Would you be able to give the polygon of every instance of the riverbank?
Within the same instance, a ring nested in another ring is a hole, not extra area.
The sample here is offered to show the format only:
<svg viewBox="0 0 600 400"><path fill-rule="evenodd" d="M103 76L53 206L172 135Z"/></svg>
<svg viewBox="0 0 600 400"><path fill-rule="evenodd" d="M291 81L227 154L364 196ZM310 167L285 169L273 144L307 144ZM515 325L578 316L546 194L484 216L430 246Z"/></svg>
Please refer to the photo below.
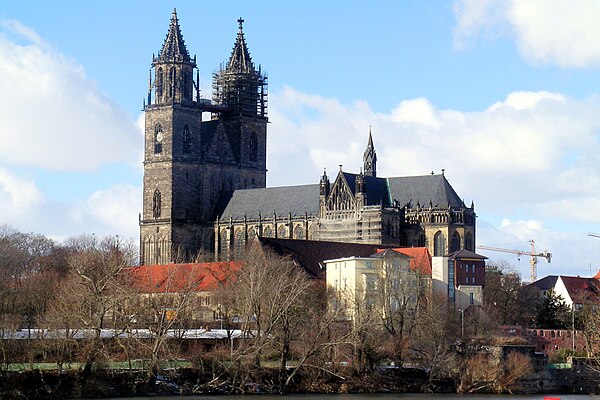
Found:
<svg viewBox="0 0 600 400"><path fill-rule="evenodd" d="M0 384L0 398L8 400L25 399L32 400L129 397L143 397L179 395L271 394L280 393L282 379L277 370L265 368L259 370L251 375L244 385L236 385L240 377L226 376L216 377L201 369L184 368L168 371L150 380L144 371L117 371L99 370L86 377L77 371L45 371L3 372ZM457 392L458 382L454 379L434 380L430 381L425 371L419 369L403 368L377 369L357 376L344 370L343 375L311 370L299 372L287 388L286 393L302 394L389 393L429 393L452 394ZM532 394L537 393L544 393L543 386L530 379L512 393ZM560 393L585 393L584 388L571 385L562 385ZM552 392L557 393L556 388L552 388Z"/></svg>

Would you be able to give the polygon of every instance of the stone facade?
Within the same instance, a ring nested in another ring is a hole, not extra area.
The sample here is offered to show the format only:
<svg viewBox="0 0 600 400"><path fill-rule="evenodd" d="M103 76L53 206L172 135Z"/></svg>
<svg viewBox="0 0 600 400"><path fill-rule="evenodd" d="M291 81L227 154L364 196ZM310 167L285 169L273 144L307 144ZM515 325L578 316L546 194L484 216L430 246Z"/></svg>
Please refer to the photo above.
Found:
<svg viewBox="0 0 600 400"><path fill-rule="evenodd" d="M475 250L475 214L473 204L467 208L442 173L423 176L382 178L377 176L377 156L370 131L360 174L339 171L332 183L325 172L317 184L309 185L266 188L267 102L267 79L252 62L245 40L242 19L238 20L239 28L230 59L213 75L213 101L201 98L195 57L190 57L174 10L165 42L157 56L153 57L145 115L145 140L143 210L140 216L140 263L148 265L192 260L200 253L214 254L217 260L243 259L247 247L257 235L262 237L375 244L398 247L427 247L432 255L444 255L460 249ZM203 119L203 113L210 113L210 118Z"/></svg>
<svg viewBox="0 0 600 400"><path fill-rule="evenodd" d="M372 137L370 133L368 143L363 160L365 173L354 174L340 170L332 184L325 172L317 185L310 185L260 189L235 192L215 225L215 247L218 259L225 260L243 258L245 249L255 236L356 243L375 244L397 247L426 247L433 256L442 256L462 249L475 250L475 217L474 206L467 207L452 188L443 173L412 177L381 178L376 176L376 157Z"/></svg>
<svg viewBox="0 0 600 400"><path fill-rule="evenodd" d="M145 115L145 144L143 198L143 210L140 216L140 263L145 264L161 264L192 259L199 252L213 252L213 224L222 193L247 188L261 188L266 186L266 142L267 128L266 105L266 79L252 63L243 32L243 20L239 20L239 30L230 59L215 76L214 97L213 102L200 97L199 82L195 58L190 57L181 33L175 10L160 54L153 58ZM211 113L211 120L203 121L203 113Z"/></svg>

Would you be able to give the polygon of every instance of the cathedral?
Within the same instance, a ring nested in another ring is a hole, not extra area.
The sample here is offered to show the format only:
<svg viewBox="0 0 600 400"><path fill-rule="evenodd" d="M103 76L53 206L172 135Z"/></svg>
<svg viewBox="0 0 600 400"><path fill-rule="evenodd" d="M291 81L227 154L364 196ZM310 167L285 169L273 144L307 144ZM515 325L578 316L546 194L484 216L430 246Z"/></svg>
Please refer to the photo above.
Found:
<svg viewBox="0 0 600 400"><path fill-rule="evenodd" d="M451 186L443 173L409 177L377 177L377 153L370 130L359 174L339 170L331 180L325 171L317 184L266 188L267 114L267 78L252 61L243 32L243 20L239 18L237 36L229 59L213 76L212 101L201 97L195 56L191 58L182 36L176 13L174 10L167 35L158 56L153 56L145 112L145 144L143 198L143 211L140 216L140 263L147 265L186 261L200 253L211 254L218 260L241 259L254 237L374 244L399 247L428 247L431 255L445 255L460 249L475 250L475 206L467 207Z"/></svg>

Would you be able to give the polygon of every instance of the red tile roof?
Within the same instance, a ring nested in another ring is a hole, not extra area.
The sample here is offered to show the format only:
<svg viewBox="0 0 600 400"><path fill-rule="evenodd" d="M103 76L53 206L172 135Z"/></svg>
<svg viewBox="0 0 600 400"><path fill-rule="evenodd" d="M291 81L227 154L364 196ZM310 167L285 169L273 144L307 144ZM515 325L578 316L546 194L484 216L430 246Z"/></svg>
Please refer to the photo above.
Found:
<svg viewBox="0 0 600 400"><path fill-rule="evenodd" d="M422 274L431 275L432 273L431 257L429 252L426 247L412 247L408 248L393 248L392 250L410 257L410 270L417 271ZM387 249L377 249L377 254L384 251Z"/></svg>
<svg viewBox="0 0 600 400"><path fill-rule="evenodd" d="M235 279L235 273L241 269L242 263L238 262L209 262L205 263L170 264L162 265L150 265L131 267L126 270L127 278L131 280L131 284L143 293L165 293L170 292L174 293L191 290L196 291L200 291L213 290L218 288L219 283L227 283L228 280Z"/></svg>

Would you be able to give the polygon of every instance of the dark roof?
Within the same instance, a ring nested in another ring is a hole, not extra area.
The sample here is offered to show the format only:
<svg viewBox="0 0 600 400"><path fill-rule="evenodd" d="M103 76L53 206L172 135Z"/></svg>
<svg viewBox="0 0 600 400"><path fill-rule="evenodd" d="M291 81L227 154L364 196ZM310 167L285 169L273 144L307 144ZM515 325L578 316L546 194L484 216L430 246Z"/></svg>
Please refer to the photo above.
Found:
<svg viewBox="0 0 600 400"><path fill-rule="evenodd" d="M259 237L258 242L264 248L269 249L280 256L289 256L314 277L324 279L325 277L325 272L321 267L324 260L334 259L348 257L369 257L379 249L386 246L379 245L320 241L267 238Z"/></svg>
<svg viewBox="0 0 600 400"><path fill-rule="evenodd" d="M405 206L412 208L419 206L426 207L430 206L443 208L448 207L466 208L464 204L445 177L444 175L424 175L426 176L398 177L387 178L389 186L390 194L392 199L398 201L400 207Z"/></svg>
<svg viewBox="0 0 600 400"><path fill-rule="evenodd" d="M475 253L471 251L465 249L461 249L461 250L456 251L448 255L449 258L457 259L466 258L474 258L484 260L489 258Z"/></svg>
<svg viewBox="0 0 600 400"><path fill-rule="evenodd" d="M221 220L228 220L230 217L234 219L242 219L246 217L250 219L258 218L259 216L266 217L270 217L275 214L278 216L286 216L291 213L292 216L302 216L306 214L309 216L314 216L318 215L319 209L319 184L311 184L313 185L290 186L267 188L236 190L231 197L226 207L221 214Z"/></svg>
<svg viewBox="0 0 600 400"><path fill-rule="evenodd" d="M549 290L553 290L556 284L556 282L558 278L558 276L554 275L549 275L530 284L530 285L534 286L543 291Z"/></svg>
<svg viewBox="0 0 600 400"><path fill-rule="evenodd" d="M176 10L174 8L172 15L168 33L167 34L164 43L160 52L159 51L158 59L163 62L174 61L184 61L189 62L191 61L190 56L182 36L177 16Z"/></svg>
<svg viewBox="0 0 600 400"><path fill-rule="evenodd" d="M367 205L377 205L390 206L390 199L386 178L381 178L369 176L364 176L365 184L367 195ZM355 185L357 174L342 172L343 175L346 180L353 195L356 195L356 189Z"/></svg>

